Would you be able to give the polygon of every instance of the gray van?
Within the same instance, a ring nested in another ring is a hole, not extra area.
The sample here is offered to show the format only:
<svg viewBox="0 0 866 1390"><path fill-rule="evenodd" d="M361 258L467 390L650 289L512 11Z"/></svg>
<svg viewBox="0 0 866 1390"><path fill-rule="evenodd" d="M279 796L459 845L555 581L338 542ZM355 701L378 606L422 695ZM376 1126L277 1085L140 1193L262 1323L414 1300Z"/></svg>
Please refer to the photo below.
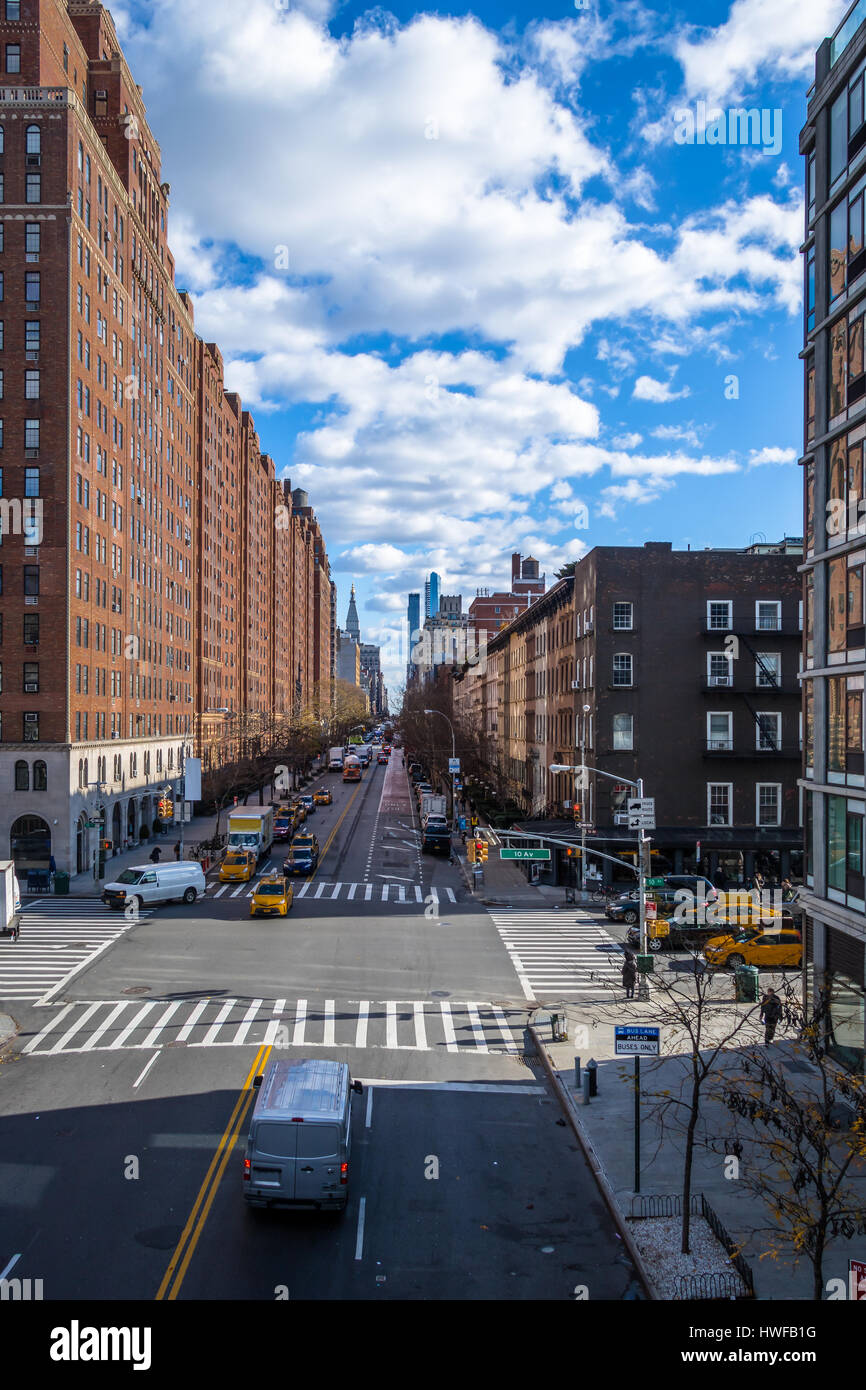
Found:
<svg viewBox="0 0 866 1390"><path fill-rule="evenodd" d="M264 1073L253 1080L258 1092L251 1118L243 1167L243 1196L249 1207L286 1207L344 1210L347 1203L352 1093L362 1094L362 1083L351 1080L347 1064L323 1059L271 1060Z"/></svg>

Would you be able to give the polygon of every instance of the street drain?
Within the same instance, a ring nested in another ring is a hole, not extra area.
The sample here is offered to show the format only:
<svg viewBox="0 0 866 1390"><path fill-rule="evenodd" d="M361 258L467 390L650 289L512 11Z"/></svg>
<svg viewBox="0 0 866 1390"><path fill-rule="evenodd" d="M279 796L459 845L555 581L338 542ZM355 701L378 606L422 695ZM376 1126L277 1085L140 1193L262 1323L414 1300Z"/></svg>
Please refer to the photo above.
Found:
<svg viewBox="0 0 866 1390"><path fill-rule="evenodd" d="M131 986L121 991L122 994L127 995L142 995L150 992L151 987L142 985L137 986Z"/></svg>
<svg viewBox="0 0 866 1390"><path fill-rule="evenodd" d="M437 990L435 991L430 992L432 998L446 998L450 997L450 992Z"/></svg>

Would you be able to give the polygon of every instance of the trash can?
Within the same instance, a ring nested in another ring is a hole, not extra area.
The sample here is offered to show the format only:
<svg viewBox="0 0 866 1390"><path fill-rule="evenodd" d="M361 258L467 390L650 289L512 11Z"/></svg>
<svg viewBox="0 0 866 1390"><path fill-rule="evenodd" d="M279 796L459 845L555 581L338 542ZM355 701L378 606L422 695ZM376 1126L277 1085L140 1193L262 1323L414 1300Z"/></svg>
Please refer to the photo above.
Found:
<svg viewBox="0 0 866 1390"><path fill-rule="evenodd" d="M56 871L54 877L54 891L55 895L67 895L69 891L69 886L70 878L68 872L64 871Z"/></svg>
<svg viewBox="0 0 866 1390"><path fill-rule="evenodd" d="M745 964L737 967L735 974L735 997L738 1002L756 1003L759 999L759 972L757 967Z"/></svg>

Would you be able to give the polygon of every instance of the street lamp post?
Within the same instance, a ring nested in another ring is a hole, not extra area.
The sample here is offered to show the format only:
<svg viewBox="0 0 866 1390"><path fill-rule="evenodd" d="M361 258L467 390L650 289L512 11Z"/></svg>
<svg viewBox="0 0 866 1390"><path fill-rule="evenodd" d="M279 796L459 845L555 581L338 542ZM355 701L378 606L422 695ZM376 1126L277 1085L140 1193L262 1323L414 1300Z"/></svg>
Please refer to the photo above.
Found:
<svg viewBox="0 0 866 1390"><path fill-rule="evenodd" d="M638 860L637 871L638 879L640 951L642 955L647 955L645 897L645 865L644 854L647 841L642 826L638 830ZM635 788L638 797L642 800L644 796L644 783L642 778L632 780L583 764L579 768L555 764L550 765L550 772L578 772L583 775L589 771L612 780ZM639 998L648 998L648 988L645 976L641 973Z"/></svg>
<svg viewBox="0 0 866 1390"><path fill-rule="evenodd" d="M453 726L450 718L441 711L432 709L425 709L425 714L430 715L437 714L444 718L449 725L452 741L452 763L456 758L456 747ZM452 771L450 775L451 779L451 812L452 834L455 828L456 818L456 802L454 784L455 773Z"/></svg>
<svg viewBox="0 0 866 1390"><path fill-rule="evenodd" d="M588 799L588 787L581 787L581 870L580 879L581 893L585 893L586 833L586 827ZM581 767L585 766L586 718L592 707L587 704L582 707L583 716L581 731Z"/></svg>

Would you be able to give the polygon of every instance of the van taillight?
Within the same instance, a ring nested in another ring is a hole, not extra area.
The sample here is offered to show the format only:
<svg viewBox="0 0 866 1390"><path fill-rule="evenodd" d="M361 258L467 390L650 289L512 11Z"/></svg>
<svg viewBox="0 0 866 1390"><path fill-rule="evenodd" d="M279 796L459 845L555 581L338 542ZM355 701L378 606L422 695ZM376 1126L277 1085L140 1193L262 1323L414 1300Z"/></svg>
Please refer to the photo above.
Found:
<svg viewBox="0 0 866 1390"><path fill-rule="evenodd" d="M249 1158L245 1158L243 1165L243 1181L250 1181L251 1171L251 1162Z"/></svg>
<svg viewBox="0 0 866 1390"><path fill-rule="evenodd" d="M348 1162L342 1162L340 1172L341 1173L340 1180L341 1184L346 1184L348 1180Z"/></svg>

